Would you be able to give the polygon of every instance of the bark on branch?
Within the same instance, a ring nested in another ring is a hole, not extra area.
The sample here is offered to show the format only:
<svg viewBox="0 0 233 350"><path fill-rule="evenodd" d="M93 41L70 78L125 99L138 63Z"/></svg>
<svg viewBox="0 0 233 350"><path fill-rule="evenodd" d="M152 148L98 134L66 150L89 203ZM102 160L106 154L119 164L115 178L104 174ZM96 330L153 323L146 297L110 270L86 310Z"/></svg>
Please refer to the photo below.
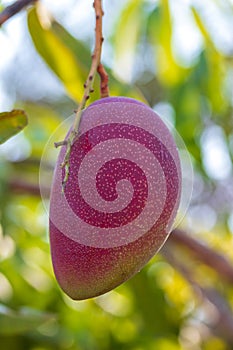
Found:
<svg viewBox="0 0 233 350"><path fill-rule="evenodd" d="M38 185L21 180L11 179L8 184L11 193L12 192L18 194L24 194L26 193L35 196L40 196L41 194L41 190ZM43 193L47 196L45 197L49 197L50 193L50 188L43 186Z"/></svg>
<svg viewBox="0 0 233 350"><path fill-rule="evenodd" d="M172 252L171 246L165 246L163 250L162 249L162 254L167 261L173 266L175 270L179 272L187 281L192 287L195 293L200 300L210 302L214 307L216 311L216 315L215 319L211 319L207 316L206 322L211 331L223 337L231 344L233 343L233 315L232 310L226 299L214 288L204 287L199 284L194 278L191 270L189 269L182 263L176 258Z"/></svg>
<svg viewBox="0 0 233 350"><path fill-rule="evenodd" d="M231 284L233 284L233 267L230 261L222 255L212 249L200 241L194 238L190 235L183 231L176 228L171 234L169 238L168 242L181 246L182 246L186 249L188 249L190 253L200 261L214 270L226 281Z"/></svg>
<svg viewBox="0 0 233 350"><path fill-rule="evenodd" d="M95 46L94 51L92 57L92 62L88 76L86 81L84 84L84 92L83 97L77 109L75 118L71 133L67 139L63 141L55 143L55 147L66 146L66 151L63 163L62 162L61 167L65 169L65 173L64 178L62 183L63 191L68 180L69 174L69 163L71 148L78 134L79 125L81 120L82 112L86 105L87 100L90 98L90 94L94 91L93 89L93 85L96 74L101 63L102 44L104 39L103 40L102 27L102 19L104 15L102 4L102 0L94 0L93 6L95 11L96 26L95 27ZM100 75L101 81L101 85L103 81L103 76L105 77L105 82L107 74L104 70L103 75Z"/></svg>
<svg viewBox="0 0 233 350"><path fill-rule="evenodd" d="M4 23L10 18L12 17L26 7L33 4L34 3L39 0L19 0L14 3L6 7L0 14L0 26Z"/></svg>
<svg viewBox="0 0 233 350"><path fill-rule="evenodd" d="M100 63L97 70L100 77L100 86L101 98L104 98L109 96L108 78L108 75L106 71L105 70L104 66Z"/></svg>

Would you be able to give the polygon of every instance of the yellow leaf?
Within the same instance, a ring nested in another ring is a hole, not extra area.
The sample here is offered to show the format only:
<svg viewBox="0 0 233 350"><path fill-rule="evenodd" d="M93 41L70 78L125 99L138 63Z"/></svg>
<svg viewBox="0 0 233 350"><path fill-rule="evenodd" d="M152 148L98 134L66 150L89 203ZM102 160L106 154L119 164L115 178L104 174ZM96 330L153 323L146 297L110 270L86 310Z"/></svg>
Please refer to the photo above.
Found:
<svg viewBox="0 0 233 350"><path fill-rule="evenodd" d="M75 55L65 42L62 41L62 40L56 32L52 30L52 26L43 26L39 18L35 7L28 13L28 25L31 36L35 46L37 50L49 66L53 71L60 79L64 85L67 91L74 100L79 101L82 97L84 80L83 79L82 68L79 63Z"/></svg>

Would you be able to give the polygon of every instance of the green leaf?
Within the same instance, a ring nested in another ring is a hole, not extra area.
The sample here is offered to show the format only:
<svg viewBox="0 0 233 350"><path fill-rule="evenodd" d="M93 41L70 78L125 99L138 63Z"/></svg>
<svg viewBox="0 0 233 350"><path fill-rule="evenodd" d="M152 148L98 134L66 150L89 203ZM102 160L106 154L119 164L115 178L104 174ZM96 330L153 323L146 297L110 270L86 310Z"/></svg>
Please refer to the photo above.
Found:
<svg viewBox="0 0 233 350"><path fill-rule="evenodd" d="M0 334L9 335L18 334L26 332L32 330L48 321L54 320L54 315L30 309L22 309L17 312L12 310L4 305L0 305Z"/></svg>
<svg viewBox="0 0 233 350"><path fill-rule="evenodd" d="M83 82L86 80L91 63L91 53L89 49L80 41L75 38L62 26L58 22L52 21L51 28L54 34L58 36L66 45L72 52L76 58L79 62L79 66L81 67L82 80ZM111 95L115 95L119 96L120 95L127 96L140 99L143 99L142 95L139 92L134 86L125 84L119 81L114 77L109 69L107 69L109 77L109 84ZM99 81L98 76L95 81L93 86L95 90L91 97L92 97L92 101L99 98Z"/></svg>
<svg viewBox="0 0 233 350"><path fill-rule="evenodd" d="M206 93L212 104L213 111L217 113L224 113L227 107L227 103L226 99L224 95L224 87L226 75L226 69L225 58L223 54L218 49L215 45L212 37L208 31L205 24L204 20L195 8L191 7L192 12L197 25L204 39L205 43L205 49L204 53L207 65L204 77L206 85Z"/></svg>
<svg viewBox="0 0 233 350"><path fill-rule="evenodd" d="M206 77L208 73L208 78L206 82L207 87L206 89L206 93L211 102L212 106L213 112L217 113L224 113L227 109L227 103L226 96L224 96L225 90L224 92L225 86L226 77L227 71L226 73L226 68L223 56L211 46L207 46L205 52L206 59L208 64L208 72L206 72Z"/></svg>
<svg viewBox="0 0 233 350"><path fill-rule="evenodd" d="M57 22L53 20L50 24L50 28L43 28L35 9L32 9L28 16L28 24L31 35L37 50L45 61L57 76L61 79L70 95L77 101L80 101L83 93L83 84L86 80L91 63L91 52L85 45L85 44L75 38L62 26ZM114 77L108 69L111 95L125 95L136 98L143 99L143 97L135 87L126 85L114 78ZM74 85L70 84L69 77L67 77L65 70L69 68L67 63L64 65L65 60L61 58L61 54L58 54L59 50L64 51L69 54L70 59L72 56L73 67L75 63L75 68L72 70ZM91 100L99 99L99 80L97 76L94 83L94 92L91 96ZM56 48L56 55L49 45L50 40L53 41L59 42L59 44ZM89 104L92 101L88 101Z"/></svg>
<svg viewBox="0 0 233 350"><path fill-rule="evenodd" d="M192 6L191 5L191 10L193 14L196 24L202 35L204 39L209 46L215 47L215 46L211 37L198 11Z"/></svg>
<svg viewBox="0 0 233 350"><path fill-rule="evenodd" d="M152 44L155 48L155 61L157 69L157 75L162 84L166 86L173 86L178 84L182 82L188 71L178 65L174 57L172 48L172 44L173 26L172 22L170 4L168 0L160 0L160 5L159 9L155 9L153 17L150 18L151 21L150 26L150 40Z"/></svg>
<svg viewBox="0 0 233 350"><path fill-rule="evenodd" d="M88 71L91 64L91 53L89 49L84 45L84 43L78 40L74 37L61 25L56 21L52 21L51 25L51 29L56 36L60 38L60 39L75 56L78 62L78 63L82 69L81 73L85 79L87 77Z"/></svg>
<svg viewBox="0 0 233 350"><path fill-rule="evenodd" d="M77 57L71 49L69 43L65 42L63 36L58 34L57 26L53 26L51 21L50 25L44 25L38 15L35 7L28 13L28 26L32 39L37 50L48 65L61 80L70 96L77 102L82 98L84 78L83 77L83 67ZM60 30L61 32L61 25Z"/></svg>
<svg viewBox="0 0 233 350"><path fill-rule="evenodd" d="M22 110L13 110L9 112L4 112L0 113L0 144L4 143L6 141L11 137L21 131L28 123L27 117L24 111Z"/></svg>

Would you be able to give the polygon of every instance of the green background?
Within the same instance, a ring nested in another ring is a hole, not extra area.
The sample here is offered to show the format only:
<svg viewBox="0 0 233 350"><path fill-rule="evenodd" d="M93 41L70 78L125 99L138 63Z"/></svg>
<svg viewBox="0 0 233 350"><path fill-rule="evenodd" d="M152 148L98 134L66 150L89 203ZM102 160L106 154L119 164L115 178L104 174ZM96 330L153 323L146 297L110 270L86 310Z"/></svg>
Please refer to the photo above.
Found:
<svg viewBox="0 0 233 350"><path fill-rule="evenodd" d="M120 95L133 97L147 103L172 123L183 139L189 152L194 172L193 194L189 208L179 228L183 232L174 232L161 251L134 277L114 290L98 298L76 302L65 296L57 284L52 269L48 236L48 217L40 196L39 179L40 161L48 139L63 120L73 113L83 94L83 87L90 65L94 34L94 11L90 5L89 35L73 34L66 24L60 24L51 4L48 8L53 15L49 20L39 6L30 8L21 18L31 50L51 73L60 89L55 93L40 95L36 90L27 95L23 89L33 77L34 64L30 74L19 74L18 83L6 76L5 90L15 91L11 97L12 108L23 109L28 117L28 124L23 131L0 146L0 346L1 350L93 350L118 349L141 350L220 350L233 348L233 248L233 177L232 168L233 146L232 80L233 74L233 3L229 0L222 1L194 2L192 6L189 2L129 0L118 6L113 0L117 15L106 4L104 35L104 62L110 78L109 85L111 95ZM23 113L9 114L6 122L6 112L2 109L0 116L0 134L2 143L26 125L27 121ZM28 62L27 51L21 45L18 49L19 60ZM2 35L7 35L5 31L18 20L14 17L1 27ZM99 98L99 81L97 76L91 102ZM83 0L75 7L77 24L82 15L81 7ZM47 182L41 183L46 204L49 191ZM37 75L34 85L47 84L46 79ZM178 40L187 41L187 51L179 49ZM187 18L178 15L181 7L185 7ZM190 34L183 25L188 22L193 25ZM14 63L15 71L22 69L22 62L19 68L17 59ZM196 35L199 43L194 51Z"/></svg>

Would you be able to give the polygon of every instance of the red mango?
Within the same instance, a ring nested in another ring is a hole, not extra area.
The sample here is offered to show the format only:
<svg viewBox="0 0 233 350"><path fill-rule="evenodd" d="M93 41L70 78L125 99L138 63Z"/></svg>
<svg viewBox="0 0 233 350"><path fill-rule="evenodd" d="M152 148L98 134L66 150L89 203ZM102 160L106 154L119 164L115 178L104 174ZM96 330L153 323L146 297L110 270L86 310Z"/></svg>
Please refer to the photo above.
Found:
<svg viewBox="0 0 233 350"><path fill-rule="evenodd" d="M63 192L62 187L65 171L61 167L67 146L62 147L57 162L52 185L50 207L50 238L53 267L57 280L63 291L76 301L100 295L118 286L139 271L162 246L170 233L179 206L181 187L181 172L179 156L176 145L167 127L158 115L146 105L133 99L121 97L109 97L94 102L83 112L79 130L79 135L72 146L70 156L70 173Z"/></svg>

